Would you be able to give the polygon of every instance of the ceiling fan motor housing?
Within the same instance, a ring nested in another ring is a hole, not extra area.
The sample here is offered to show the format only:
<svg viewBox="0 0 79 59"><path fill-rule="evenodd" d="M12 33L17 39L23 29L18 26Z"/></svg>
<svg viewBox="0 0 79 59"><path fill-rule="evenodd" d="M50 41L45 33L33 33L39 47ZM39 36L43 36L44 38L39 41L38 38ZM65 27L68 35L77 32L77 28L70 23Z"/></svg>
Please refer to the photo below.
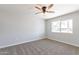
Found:
<svg viewBox="0 0 79 59"><path fill-rule="evenodd" d="M44 14L46 12L46 8L48 7L44 6L43 5L42 10Z"/></svg>

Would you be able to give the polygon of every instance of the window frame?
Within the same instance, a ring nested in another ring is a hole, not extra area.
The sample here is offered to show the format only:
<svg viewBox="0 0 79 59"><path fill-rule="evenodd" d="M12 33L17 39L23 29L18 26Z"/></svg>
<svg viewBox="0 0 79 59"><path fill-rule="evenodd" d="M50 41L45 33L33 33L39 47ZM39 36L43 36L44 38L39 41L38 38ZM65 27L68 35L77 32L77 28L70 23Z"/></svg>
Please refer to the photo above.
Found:
<svg viewBox="0 0 79 59"><path fill-rule="evenodd" d="M67 19L65 20L61 20L52 21L51 23L51 32L56 33L74 33L73 32L73 19ZM70 31L65 30L68 32L63 32L61 29L62 29L61 25L62 27L61 23L62 24L61 22L66 21L67 21L67 29L69 29L70 24L69 26L69 21L67 20L71 20L71 25L72 27L70 29L72 30ZM60 30L57 32L56 31L54 32L52 29L53 28L52 25L53 22L57 22L58 21L60 22L59 26Z"/></svg>

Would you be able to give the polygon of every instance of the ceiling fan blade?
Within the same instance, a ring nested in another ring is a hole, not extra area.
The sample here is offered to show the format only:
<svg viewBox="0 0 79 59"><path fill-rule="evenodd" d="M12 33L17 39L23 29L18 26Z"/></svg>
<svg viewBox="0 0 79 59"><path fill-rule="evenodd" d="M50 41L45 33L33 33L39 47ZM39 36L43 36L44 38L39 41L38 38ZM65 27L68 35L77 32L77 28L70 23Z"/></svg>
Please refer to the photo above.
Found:
<svg viewBox="0 0 79 59"><path fill-rule="evenodd" d="M48 7L49 10L52 6L53 8L53 4L50 4Z"/></svg>
<svg viewBox="0 0 79 59"><path fill-rule="evenodd" d="M40 10L42 9L36 6L35 8L39 10Z"/></svg>
<svg viewBox="0 0 79 59"><path fill-rule="evenodd" d="M38 13L34 13L36 14L43 13L41 12L36 12Z"/></svg>
<svg viewBox="0 0 79 59"><path fill-rule="evenodd" d="M45 12L51 13L55 13L55 11L47 11Z"/></svg>

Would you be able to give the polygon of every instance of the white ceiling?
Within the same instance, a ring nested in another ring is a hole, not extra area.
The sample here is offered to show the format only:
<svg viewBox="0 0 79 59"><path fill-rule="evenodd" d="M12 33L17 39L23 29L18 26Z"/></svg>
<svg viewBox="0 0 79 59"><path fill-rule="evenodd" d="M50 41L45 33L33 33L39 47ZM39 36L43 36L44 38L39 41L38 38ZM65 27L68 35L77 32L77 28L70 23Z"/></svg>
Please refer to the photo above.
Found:
<svg viewBox="0 0 79 59"><path fill-rule="evenodd" d="M56 12L54 13L47 13L44 15L45 14L40 14L42 18L43 17L45 19L47 19L55 17L69 13L76 11L78 11L79 9L79 5L74 4L76 5L72 4L55 4L53 8L50 10L54 10Z"/></svg>
<svg viewBox="0 0 79 59"><path fill-rule="evenodd" d="M44 19L47 19L59 16L65 14L73 12L79 10L79 5L75 4L55 4L53 8L49 9L52 11L53 9L55 12L56 13L52 13L40 14L36 14L38 15L34 14L39 11L36 11L35 7L34 9L35 4L15 4L17 5L7 4L9 5L3 4L5 5L0 5L0 12L6 13L5 12L12 14L26 15L35 15L40 17Z"/></svg>

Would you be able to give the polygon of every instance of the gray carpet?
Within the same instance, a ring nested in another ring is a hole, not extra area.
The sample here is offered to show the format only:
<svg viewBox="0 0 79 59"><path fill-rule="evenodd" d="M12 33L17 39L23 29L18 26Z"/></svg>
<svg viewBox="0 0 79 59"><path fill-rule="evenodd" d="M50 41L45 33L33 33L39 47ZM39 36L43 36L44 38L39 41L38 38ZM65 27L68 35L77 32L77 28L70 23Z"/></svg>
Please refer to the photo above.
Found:
<svg viewBox="0 0 79 59"><path fill-rule="evenodd" d="M0 50L0 55L75 55L79 54L79 48L77 47L66 44L55 41L47 39L42 39L44 40L40 40L31 42L18 45L14 46L1 49Z"/></svg>

